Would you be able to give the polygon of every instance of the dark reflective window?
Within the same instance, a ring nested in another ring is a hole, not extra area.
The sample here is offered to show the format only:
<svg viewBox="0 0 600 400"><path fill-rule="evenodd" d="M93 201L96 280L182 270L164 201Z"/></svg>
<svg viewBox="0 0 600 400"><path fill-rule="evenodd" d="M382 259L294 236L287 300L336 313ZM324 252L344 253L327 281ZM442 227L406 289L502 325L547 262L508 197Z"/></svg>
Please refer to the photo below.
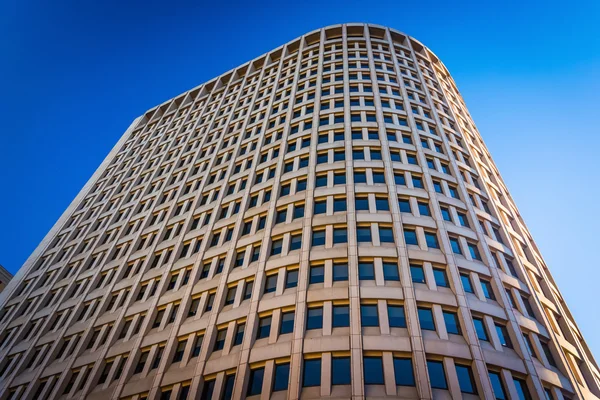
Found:
<svg viewBox="0 0 600 400"><path fill-rule="evenodd" d="M361 327L372 327L379 326L378 316L377 305L373 304L366 304L361 306Z"/></svg>
<svg viewBox="0 0 600 400"><path fill-rule="evenodd" d="M395 377L396 385L405 386L415 386L414 373L412 364L412 360L409 358L394 358L394 373Z"/></svg>
<svg viewBox="0 0 600 400"><path fill-rule="evenodd" d="M263 383L264 377L264 368L257 368L250 371L249 383L247 392L247 396L251 396L260 394L262 390ZM201 397L204 398L211 398L209 397Z"/></svg>
<svg viewBox="0 0 600 400"><path fill-rule="evenodd" d="M331 381L332 385L347 385L351 384L351 368L350 357L332 357L331 374Z"/></svg>
<svg viewBox="0 0 600 400"><path fill-rule="evenodd" d="M304 359L303 380L303 387L320 386L321 382L321 358L315 359Z"/></svg>
<svg viewBox="0 0 600 400"><path fill-rule="evenodd" d="M391 327L406 328L406 321L405 316L404 307L400 305L388 305L388 314L389 326Z"/></svg>
<svg viewBox="0 0 600 400"><path fill-rule="evenodd" d="M364 379L364 384L366 385L373 384L382 385L384 384L383 363L381 357L372 357L363 357Z"/></svg>
<svg viewBox="0 0 600 400"><path fill-rule="evenodd" d="M283 364L276 364L275 369L275 375L273 381L273 392L278 391L287 390L288 388L290 365L288 362Z"/></svg>
<svg viewBox="0 0 600 400"><path fill-rule="evenodd" d="M332 311L333 311L332 320L332 327L349 327L349 305L334 305Z"/></svg>
<svg viewBox="0 0 600 400"><path fill-rule="evenodd" d="M447 384L444 367L442 362L438 361L427 361L427 366L429 374L431 388L447 389Z"/></svg>
<svg viewBox="0 0 600 400"><path fill-rule="evenodd" d="M458 379L461 392L473 394L477 394L476 386L474 382L473 375L470 367L462 365L457 364L455 367Z"/></svg>
<svg viewBox="0 0 600 400"><path fill-rule="evenodd" d="M419 307L418 309L418 313L420 325L422 330L430 330L435 331L435 324L434 322L432 310L428 308L423 308Z"/></svg>

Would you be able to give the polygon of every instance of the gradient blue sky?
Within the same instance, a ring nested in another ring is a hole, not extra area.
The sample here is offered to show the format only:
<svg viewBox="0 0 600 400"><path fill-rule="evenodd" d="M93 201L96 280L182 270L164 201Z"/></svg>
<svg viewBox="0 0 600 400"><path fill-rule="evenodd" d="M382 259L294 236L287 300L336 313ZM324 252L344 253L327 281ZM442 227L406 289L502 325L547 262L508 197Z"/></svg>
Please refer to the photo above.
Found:
<svg viewBox="0 0 600 400"><path fill-rule="evenodd" d="M133 119L151 107L309 31L327 25L346 22L370 22L390 26L419 39L440 57L453 75L480 130L579 325L597 357L600 357L600 314L597 297L600 275L597 255L600 218L598 210L600 129L597 121L600 99L600 2L592 0L567 5L561 1L464 1L459 3L427 1L297 1L292 4L277 2L216 2L112 1L54 1L4 0L0 6L0 78L2 123L0 144L0 263L15 273L85 183Z"/></svg>

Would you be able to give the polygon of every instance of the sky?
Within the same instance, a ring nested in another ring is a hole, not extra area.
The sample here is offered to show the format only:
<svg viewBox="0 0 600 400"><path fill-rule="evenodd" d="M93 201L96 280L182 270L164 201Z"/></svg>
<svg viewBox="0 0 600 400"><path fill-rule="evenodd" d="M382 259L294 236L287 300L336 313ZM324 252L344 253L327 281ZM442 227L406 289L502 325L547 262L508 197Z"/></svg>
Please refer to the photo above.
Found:
<svg viewBox="0 0 600 400"><path fill-rule="evenodd" d="M6 0L0 2L0 115L3 126L0 130L0 263L14 274L64 211L132 121L144 111L307 32L328 25L347 22L367 22L388 26L413 36L434 51L450 71L516 203L594 354L600 358L600 313L595 296L600 280L596 237L600 219L598 210L600 126L598 122L600 95L600 1L584 0L568 7L561 1L381 1L339 1L255 2L115 1L56 1Z"/></svg>

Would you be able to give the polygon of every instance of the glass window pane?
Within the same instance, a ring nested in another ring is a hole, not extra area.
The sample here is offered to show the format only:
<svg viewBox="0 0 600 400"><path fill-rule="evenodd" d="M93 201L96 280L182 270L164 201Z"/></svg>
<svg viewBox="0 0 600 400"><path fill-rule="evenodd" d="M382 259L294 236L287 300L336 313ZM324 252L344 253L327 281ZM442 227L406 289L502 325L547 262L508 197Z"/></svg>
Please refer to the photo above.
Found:
<svg viewBox="0 0 600 400"><path fill-rule="evenodd" d="M394 373L395 377L396 385L405 386L415 386L414 373L412 364L412 360L409 358L394 358Z"/></svg>
<svg viewBox="0 0 600 400"><path fill-rule="evenodd" d="M320 386L321 382L321 359L320 358L316 359L308 359L304 360L303 379L303 387Z"/></svg>
<svg viewBox="0 0 600 400"><path fill-rule="evenodd" d="M531 396L530 395L527 387L526 382L520 379L513 379L515 386L517 392L519 397L519 400L531 400Z"/></svg>
<svg viewBox="0 0 600 400"><path fill-rule="evenodd" d="M417 283L426 283L425 278L424 271L422 267L417 265L412 265L411 264L410 269L412 280L412 282Z"/></svg>
<svg viewBox="0 0 600 400"><path fill-rule="evenodd" d="M445 287L449 287L448 279L447 278L446 271L442 269L437 268L433 268L433 272L435 280L437 286Z"/></svg>
<svg viewBox="0 0 600 400"><path fill-rule="evenodd" d="M489 339L482 319L477 318L473 318L474 325L479 339L485 341L489 341Z"/></svg>
<svg viewBox="0 0 600 400"><path fill-rule="evenodd" d="M418 312L421 329L426 330L430 330L435 331L435 324L434 322L432 310L428 308L422 308L418 307Z"/></svg>
<svg viewBox="0 0 600 400"><path fill-rule="evenodd" d="M288 389L288 385L290 368L290 363L285 363L283 364L276 364L275 369L275 373L273 385L273 391L279 391Z"/></svg>
<svg viewBox="0 0 600 400"><path fill-rule="evenodd" d="M385 262L383 263L383 267L384 279L387 281L399 281L400 279L399 274L398 267L396 263Z"/></svg>
<svg viewBox="0 0 600 400"><path fill-rule="evenodd" d="M465 292L470 293L474 293L474 291L471 284L470 278L469 276L465 274L462 274L460 275L462 284L465 291Z"/></svg>
<svg viewBox="0 0 600 400"><path fill-rule="evenodd" d="M332 327L349 327L349 305L333 305Z"/></svg>
<svg viewBox="0 0 600 400"><path fill-rule="evenodd" d="M264 368L258 368L250 370L249 386L248 384L247 396L251 396L260 394L262 390L263 381L264 377Z"/></svg>
<svg viewBox="0 0 600 400"><path fill-rule="evenodd" d="M307 325L306 330L316 329L322 329L323 325L323 310L322 306L317 308L309 308L307 314Z"/></svg>
<svg viewBox="0 0 600 400"><path fill-rule="evenodd" d="M489 376L492 386L495 398L498 400L506 400L507 398L501 378L499 374L495 372L489 372Z"/></svg>
<svg viewBox="0 0 600 400"><path fill-rule="evenodd" d="M348 267L346 263L334 263L333 266L333 280L334 282L339 281L348 281Z"/></svg>
<svg viewBox="0 0 600 400"><path fill-rule="evenodd" d="M331 381L332 385L347 385L351 384L351 368L350 357L332 357L331 374Z"/></svg>
<svg viewBox="0 0 600 400"><path fill-rule="evenodd" d="M457 314L453 312L444 311L443 314L447 332L451 334L461 334L460 327Z"/></svg>
<svg viewBox="0 0 600 400"><path fill-rule="evenodd" d="M462 392L466 393L475 394L476 392L476 387L473 378L472 372L470 367L456 364L455 367L458 378L460 388Z"/></svg>
<svg viewBox="0 0 600 400"><path fill-rule="evenodd" d="M375 279L374 272L374 267L373 262L359 262L359 279L362 280L373 280Z"/></svg>
<svg viewBox="0 0 600 400"><path fill-rule="evenodd" d="M361 305L361 326L366 327L374 327L379 326L377 307L377 305L371 304L366 305Z"/></svg>
<svg viewBox="0 0 600 400"><path fill-rule="evenodd" d="M371 384L382 385L384 384L383 363L381 357L363 357L364 369L364 384L367 385Z"/></svg>
<svg viewBox="0 0 600 400"><path fill-rule="evenodd" d="M391 327L406 328L406 322L404 308L403 306L395 305L388 305L388 312L389 326Z"/></svg>
<svg viewBox="0 0 600 400"><path fill-rule="evenodd" d="M427 361L427 366L429 374L430 382L432 388L447 389L447 384L444 367L442 362L436 361Z"/></svg>

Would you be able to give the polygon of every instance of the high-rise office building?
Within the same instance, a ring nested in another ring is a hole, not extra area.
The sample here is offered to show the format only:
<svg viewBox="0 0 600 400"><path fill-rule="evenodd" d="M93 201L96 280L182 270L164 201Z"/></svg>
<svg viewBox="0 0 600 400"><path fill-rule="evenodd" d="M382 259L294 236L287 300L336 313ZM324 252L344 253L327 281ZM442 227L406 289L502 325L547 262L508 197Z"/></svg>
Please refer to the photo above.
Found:
<svg viewBox="0 0 600 400"><path fill-rule="evenodd" d="M598 367L488 152L447 69L433 53L416 40L394 30L375 25L351 24L332 26L309 33L150 110L135 120L71 205L0 296L0 399L309 399L313 398L530 399L597 399L600 395Z"/></svg>

